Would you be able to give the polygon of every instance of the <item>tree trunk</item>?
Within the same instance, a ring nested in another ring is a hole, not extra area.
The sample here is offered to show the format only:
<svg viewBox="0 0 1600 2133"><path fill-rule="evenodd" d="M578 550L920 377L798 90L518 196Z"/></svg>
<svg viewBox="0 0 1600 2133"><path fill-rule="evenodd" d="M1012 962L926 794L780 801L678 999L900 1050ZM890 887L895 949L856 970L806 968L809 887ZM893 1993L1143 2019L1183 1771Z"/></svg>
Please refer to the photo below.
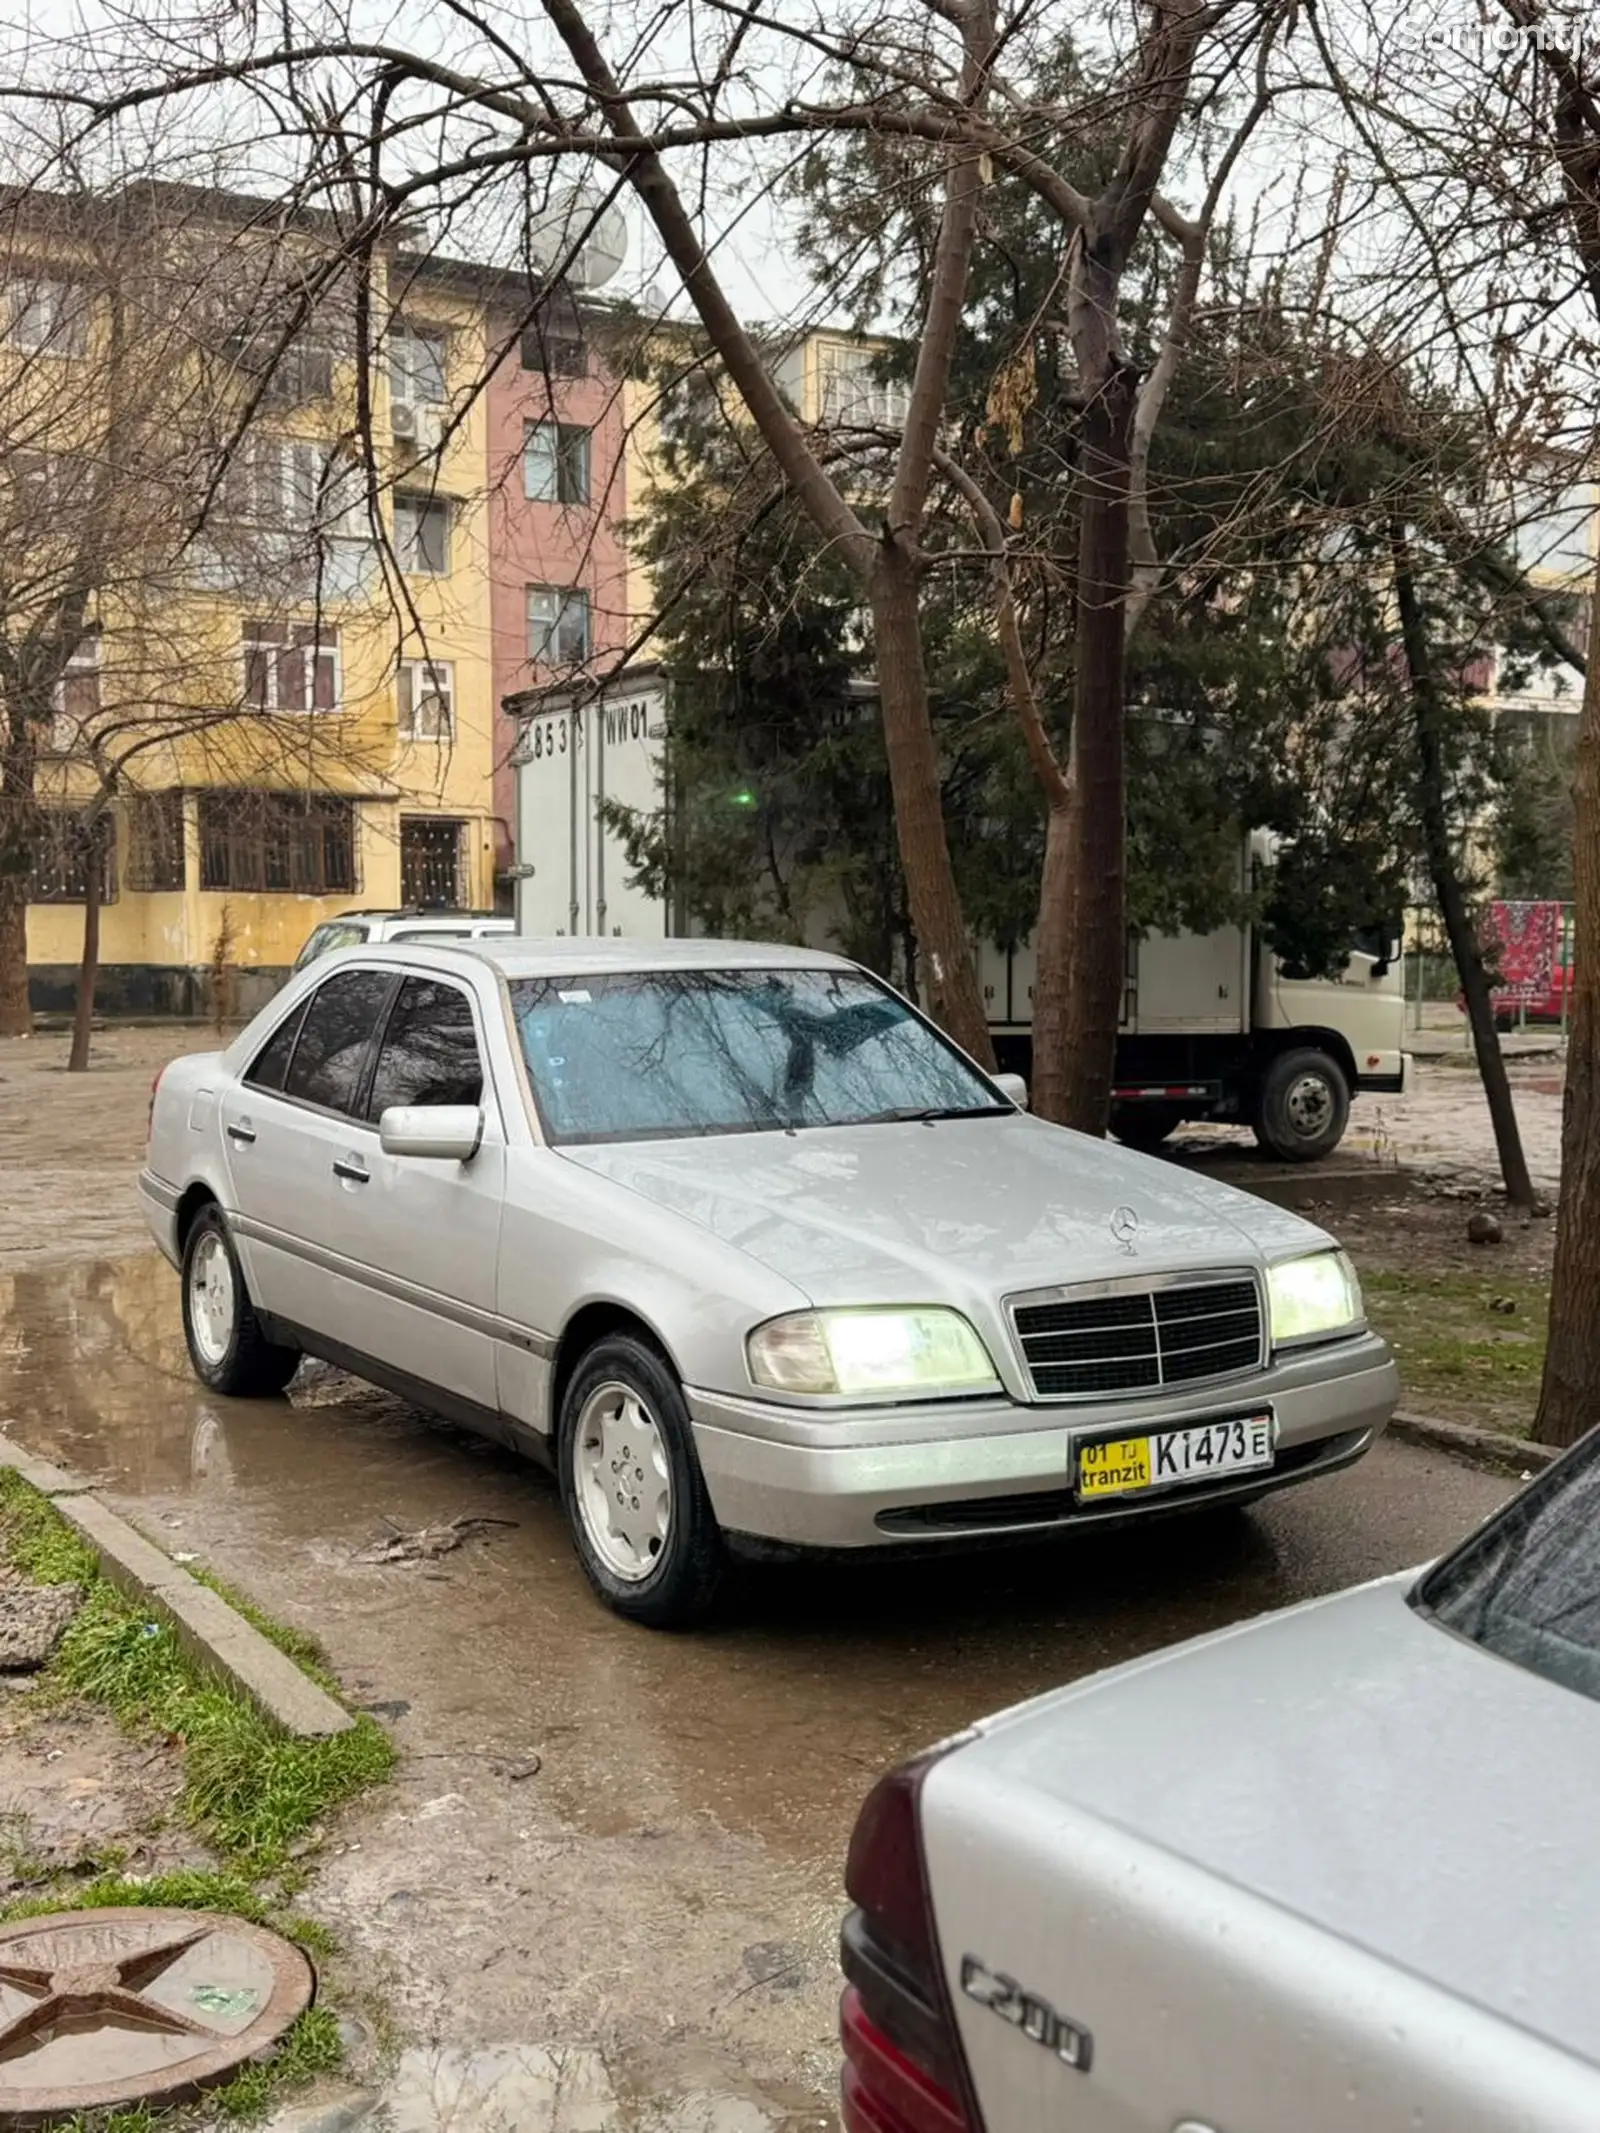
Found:
<svg viewBox="0 0 1600 2133"><path fill-rule="evenodd" d="M1534 1437L1543 1444L1564 1445L1574 1442L1600 1419L1600 598L1591 602L1588 662L1576 755L1572 994L1562 1138L1562 1169L1550 1303L1548 1346Z"/></svg>
<svg viewBox="0 0 1600 2133"><path fill-rule="evenodd" d="M34 844L34 781L37 739L31 722L13 708L0 749L0 1036L30 1035L33 1026L28 991L26 923Z"/></svg>
<svg viewBox="0 0 1600 2133"><path fill-rule="evenodd" d="M1389 528L1397 599L1417 739L1420 811L1430 874L1463 991L1479 1072L1489 1109L1506 1192L1511 1203L1526 1208L1536 1205L1503 1056L1494 1024L1493 1007L1482 955L1454 856L1447 814L1441 708L1404 525L1397 521Z"/></svg>
<svg viewBox="0 0 1600 2133"><path fill-rule="evenodd" d="M921 639L918 576L912 560L891 536L881 542L871 582L879 698L900 854L924 987L932 1013L954 1040L985 1068L993 1069L994 1056L951 863L944 819L937 747L931 724Z"/></svg>
<svg viewBox="0 0 1600 2133"><path fill-rule="evenodd" d="M1069 1073L1068 1022L1072 987L1074 812L1069 795L1063 795L1048 809L1038 917L1034 935L1036 952L1032 1005L1032 1070L1029 1105L1039 1116L1056 1123L1068 1123Z"/></svg>
<svg viewBox="0 0 1600 2133"><path fill-rule="evenodd" d="M89 1067L94 1002L100 951L100 925L103 878L102 817L96 817L89 827L89 846L85 872L85 894L82 950L75 1000L73 1029L68 1064L68 1072L86 1072Z"/></svg>
<svg viewBox="0 0 1600 2133"><path fill-rule="evenodd" d="M1124 677L1124 611L1129 579L1129 461L1136 381L1132 368L1113 356L1101 377L1086 380L1081 473L1084 486L1077 591L1076 678L1072 737L1071 976L1064 1057L1061 1121L1096 1136L1107 1129L1126 970L1126 791Z"/></svg>

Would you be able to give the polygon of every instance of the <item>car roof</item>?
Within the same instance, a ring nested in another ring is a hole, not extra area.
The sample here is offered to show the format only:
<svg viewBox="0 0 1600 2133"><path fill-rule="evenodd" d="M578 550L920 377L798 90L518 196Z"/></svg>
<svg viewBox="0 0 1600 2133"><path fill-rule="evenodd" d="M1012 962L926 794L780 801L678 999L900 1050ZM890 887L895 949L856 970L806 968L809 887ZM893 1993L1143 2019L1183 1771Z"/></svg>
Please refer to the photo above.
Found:
<svg viewBox="0 0 1600 2133"><path fill-rule="evenodd" d="M404 926L409 929L458 928L465 924L489 926L508 933L514 929L514 921L508 917L490 913L466 911L452 912L435 911L423 914L401 913L384 914L378 921L383 924Z"/></svg>
<svg viewBox="0 0 1600 2133"><path fill-rule="evenodd" d="M545 938L498 934L484 939L447 941L427 948L429 957L472 959L492 963L508 978L562 974L581 970L592 973L725 968L856 968L848 959L827 952L788 945L702 939L648 940L577 936ZM373 944L365 954L401 960L420 949L421 943Z"/></svg>

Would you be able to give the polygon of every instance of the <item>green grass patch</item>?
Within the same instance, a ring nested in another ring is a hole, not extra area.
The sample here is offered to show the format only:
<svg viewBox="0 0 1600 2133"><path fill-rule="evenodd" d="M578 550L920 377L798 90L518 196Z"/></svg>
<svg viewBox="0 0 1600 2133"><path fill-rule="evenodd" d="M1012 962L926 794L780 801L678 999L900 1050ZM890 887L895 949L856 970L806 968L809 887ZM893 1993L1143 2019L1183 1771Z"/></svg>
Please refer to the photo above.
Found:
<svg viewBox="0 0 1600 2133"><path fill-rule="evenodd" d="M310 1741L285 1735L243 1696L207 1677L184 1653L171 1629L99 1576L95 1561L43 1497L9 1470L0 1470L0 1542L13 1565L38 1582L74 1582L85 1588L86 1600L64 1635L45 1677L45 1688L102 1704L130 1731L176 1738L184 1750L186 1816L233 1870L256 1879L282 1866L295 1842L342 1802L389 1775L395 1757L388 1737L370 1716L362 1715L346 1734ZM240 1610L294 1658L312 1642L269 1623L257 1608ZM324 1685L332 1685L317 1655Z"/></svg>
<svg viewBox="0 0 1600 2133"><path fill-rule="evenodd" d="M1548 1292L1542 1284L1512 1277L1454 1271L1416 1272L1363 1266L1360 1272L1370 1320L1394 1348L1401 1373L1403 1403L1421 1412L1525 1434L1531 1426L1543 1369L1548 1329Z"/></svg>
<svg viewBox="0 0 1600 2133"><path fill-rule="evenodd" d="M86 1861L71 1880L59 1874L0 1911L3 1921L118 1905L228 1912L283 1932L320 1960L334 1953L333 1938L317 1921L282 1914L301 1871L288 1864L295 1844L339 1804L388 1775L395 1759L391 1742L372 1717L361 1714L348 1732L324 1741L286 1736L245 1698L211 1678L183 1652L171 1628L101 1576L95 1556L43 1497L11 1470L0 1468L0 1552L21 1574L40 1584L76 1583L86 1595L40 1683L45 1699L79 1698L102 1705L130 1732L179 1742L184 1759L184 1815L220 1856L220 1866L130 1879L112 1847ZM268 2059L248 2065L205 2098L207 2119L243 2123L262 2117L283 2094L336 2067L343 2056L337 2016L320 2005L303 2013ZM314 1639L279 1625L212 1572L199 1578L330 1693L338 1693L324 1654ZM140 2108L67 2120L60 2133L176 2133L190 2114ZM0 1856L9 1861L13 1879L30 1879L26 1829L0 1823Z"/></svg>

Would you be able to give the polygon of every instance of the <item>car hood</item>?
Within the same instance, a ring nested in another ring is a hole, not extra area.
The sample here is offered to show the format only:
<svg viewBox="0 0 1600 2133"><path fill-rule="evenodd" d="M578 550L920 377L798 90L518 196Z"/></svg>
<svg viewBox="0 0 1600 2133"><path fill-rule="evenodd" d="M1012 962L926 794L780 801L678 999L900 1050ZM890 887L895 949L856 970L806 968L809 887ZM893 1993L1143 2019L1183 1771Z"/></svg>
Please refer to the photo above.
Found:
<svg viewBox="0 0 1600 2133"><path fill-rule="evenodd" d="M814 1302L917 1301L975 1289L987 1295L1087 1278L1243 1263L1315 1248L1329 1240L1313 1225L1240 1191L1186 1175L1171 1164L1018 1115L857 1126L564 1148L567 1157L729 1241L802 1289ZM1129 1251L1114 1239L1110 1220L1121 1209L1138 1218Z"/></svg>
<svg viewBox="0 0 1600 2133"><path fill-rule="evenodd" d="M1003 1815L1005 1798L1042 1794L1120 1828L1571 2050L1600 2061L1600 1999L1583 1953L1600 1943L1600 1877L1586 1867L1600 1762L1600 1704L1486 1652L1443 1628L1408 1604L1411 1573L1160 1653L1001 1715L950 1764Z"/></svg>

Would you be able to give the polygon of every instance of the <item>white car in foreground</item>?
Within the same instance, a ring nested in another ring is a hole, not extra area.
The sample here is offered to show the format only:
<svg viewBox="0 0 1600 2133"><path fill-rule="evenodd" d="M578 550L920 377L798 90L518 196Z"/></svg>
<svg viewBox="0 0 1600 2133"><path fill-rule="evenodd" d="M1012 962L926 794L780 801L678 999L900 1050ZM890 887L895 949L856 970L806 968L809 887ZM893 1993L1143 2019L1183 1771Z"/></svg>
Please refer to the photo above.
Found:
<svg viewBox="0 0 1600 2133"><path fill-rule="evenodd" d="M1600 1432L1596 1432L1440 1564L1228 1630L1081 1681L984 1723L880 1782L858 1820L846 1878L855 1907L843 1933L846 2133L1481 2133L1594 2133L1600 2126L1600 2003L1591 1956L1600 1940L1600 1878L1590 1853L1600 1796Z"/></svg>
<svg viewBox="0 0 1600 2133"><path fill-rule="evenodd" d="M1390 1417L1398 1381L1345 1258L1320 1229L1256 1199L1033 1119L898 995L843 959L796 949L725 943L507 939L349 949L311 963L224 1053L181 1058L159 1079L141 1193L155 1237L183 1274L183 1316L195 1371L219 1393L277 1392L309 1351L551 1463L587 1574L609 1604L644 1622L686 1621L708 1606L730 1549L911 1547L1149 1515L1183 1505L1245 1499L1357 1459Z"/></svg>

